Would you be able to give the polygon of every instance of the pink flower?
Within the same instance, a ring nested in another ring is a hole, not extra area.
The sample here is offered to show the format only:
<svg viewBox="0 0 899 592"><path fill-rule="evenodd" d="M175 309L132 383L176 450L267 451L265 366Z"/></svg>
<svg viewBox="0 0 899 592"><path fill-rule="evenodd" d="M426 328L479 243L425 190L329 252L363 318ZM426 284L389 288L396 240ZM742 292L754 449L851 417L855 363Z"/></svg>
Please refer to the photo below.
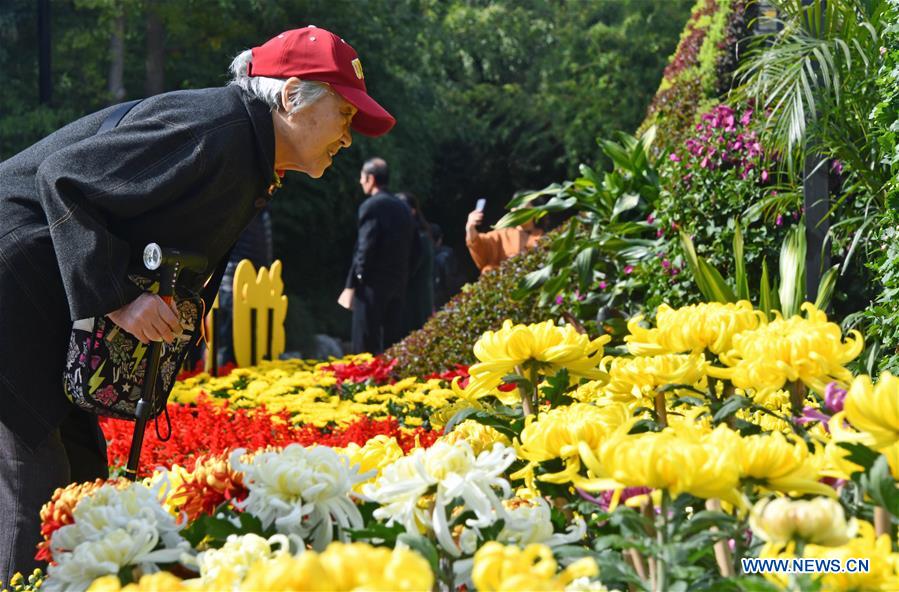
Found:
<svg viewBox="0 0 899 592"><path fill-rule="evenodd" d="M631 265L626 265L623 270L624 274L628 275L632 273L634 269L635 268Z"/></svg>
<svg viewBox="0 0 899 592"><path fill-rule="evenodd" d="M777 218L776 216L775 224L777 227L782 226L783 223L783 219L782 215L778 214Z"/></svg>
<svg viewBox="0 0 899 592"><path fill-rule="evenodd" d="M825 405L832 413L842 412L847 391L839 386L837 382L831 382L826 386L824 395Z"/></svg>
<svg viewBox="0 0 899 592"><path fill-rule="evenodd" d="M555 299L555 303L560 306L563 302L563 296L560 294L558 294Z"/></svg>
<svg viewBox="0 0 899 592"><path fill-rule="evenodd" d="M646 219L647 223L652 224L655 220L654 216L653 214L649 214Z"/></svg>
<svg viewBox="0 0 899 592"><path fill-rule="evenodd" d="M837 173L835 174L840 175L843 169L843 167L842 163L838 160L833 160L833 161L831 165L831 171Z"/></svg>
<svg viewBox="0 0 899 592"><path fill-rule="evenodd" d="M767 182L769 175L767 170L763 169L761 173L761 181L763 182Z"/></svg>
<svg viewBox="0 0 899 592"><path fill-rule="evenodd" d="M607 283L604 281L599 281L598 286L599 289L601 290L605 290L607 286Z"/></svg>
<svg viewBox="0 0 899 592"><path fill-rule="evenodd" d="M669 160L673 162L679 162L681 161L680 157L676 154L675 153L671 153L669 156Z"/></svg>
<svg viewBox="0 0 899 592"><path fill-rule="evenodd" d="M661 263L662 267L666 269L669 269L671 265L670 261L666 259L663 259Z"/></svg>

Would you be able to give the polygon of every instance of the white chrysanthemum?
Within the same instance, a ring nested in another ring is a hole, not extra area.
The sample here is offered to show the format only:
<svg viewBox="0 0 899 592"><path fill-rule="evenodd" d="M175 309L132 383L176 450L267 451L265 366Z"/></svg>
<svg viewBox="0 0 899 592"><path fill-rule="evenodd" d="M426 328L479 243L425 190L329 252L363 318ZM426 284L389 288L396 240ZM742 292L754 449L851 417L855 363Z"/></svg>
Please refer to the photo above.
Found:
<svg viewBox="0 0 899 592"><path fill-rule="evenodd" d="M402 524L409 533L432 529L442 547L453 556L460 556L461 550L453 539L448 523L446 509L457 499L462 499L465 510L471 510L475 516L466 520L464 525L470 528L483 528L493 523L497 516L505 516L505 511L495 489L500 489L503 500L511 494L508 481L501 476L515 458L514 450L500 443L476 456L467 442L461 441L454 444L438 442L428 449L418 449L383 469L381 477L374 483L363 487L364 495L382 506L373 512L376 518ZM421 503L424 496L434 494L433 504Z"/></svg>
<svg viewBox="0 0 899 592"><path fill-rule="evenodd" d="M362 517L352 499L354 485L367 479L368 473L360 475L358 465L351 466L349 459L328 447L314 446L307 448L293 443L283 450L257 453L247 465L240 460L245 451L241 449L234 450L230 458L231 466L244 473L244 482L250 492L247 498L239 504L240 508L259 518L265 528L273 524L279 532L304 540L311 535L313 548L321 552L333 539L335 522L340 528L362 528Z"/></svg>
<svg viewBox="0 0 899 592"><path fill-rule="evenodd" d="M551 507L545 499L538 497L526 500L518 498L502 502L506 510L505 524L495 540L505 545L516 545L523 548L530 544L542 544L551 548L580 541L586 534L586 524L582 518L576 517L569 525L565 533L555 533L551 517ZM464 528L459 537L460 547L466 555L473 555L483 543L478 529ZM473 564L473 558L466 558L454 562L453 567L457 583L465 583L472 587L471 572Z"/></svg>
<svg viewBox="0 0 899 592"><path fill-rule="evenodd" d="M586 534L586 524L581 517L576 517L568 526L565 533L554 533L549 502L542 498L536 498L529 500L524 500L515 507L507 510L508 517L496 540L505 544L515 544L522 547L535 543L544 544L552 548L557 546L576 542L582 539Z"/></svg>
<svg viewBox="0 0 899 592"><path fill-rule="evenodd" d="M196 559L200 574L199 580L191 580L208 589L233 589L242 581L250 567L257 561L275 559L280 555L290 553L288 538L283 535L274 535L269 540L255 534L229 535L225 544L219 549L210 549L199 554Z"/></svg>
<svg viewBox="0 0 899 592"><path fill-rule="evenodd" d="M52 591L60 590L84 590L95 578L109 574L116 574L125 566L137 566L145 573L152 573L158 570L157 564L178 561L191 547L179 534L180 527L160 503L166 494L167 482L163 479L151 489L141 483L135 483L121 489L111 485L104 485L78 502L73 511L73 522L54 531L50 542L56 564L49 567L47 580L42 588Z"/></svg>

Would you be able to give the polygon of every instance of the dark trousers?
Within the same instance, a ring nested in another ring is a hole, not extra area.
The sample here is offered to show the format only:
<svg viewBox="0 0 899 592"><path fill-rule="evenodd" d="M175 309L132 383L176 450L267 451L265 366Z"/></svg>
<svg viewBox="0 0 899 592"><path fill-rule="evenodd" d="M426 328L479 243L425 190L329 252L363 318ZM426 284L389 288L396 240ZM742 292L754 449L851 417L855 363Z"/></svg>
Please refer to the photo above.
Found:
<svg viewBox="0 0 899 592"><path fill-rule="evenodd" d="M355 288L352 304L352 347L354 353L365 353L380 354L387 348L400 340L404 337L403 320L404 294L405 284L398 282L399 285L379 287L367 285L360 285Z"/></svg>
<svg viewBox="0 0 899 592"><path fill-rule="evenodd" d="M51 432L49 437L35 449L30 449L9 429L0 422L0 579L5 585L16 572L20 572L27 577L36 567L45 567L35 560L36 547L40 540L40 508L50 500L55 489L76 482L90 481L108 477L106 443L95 416L74 409L61 426Z"/></svg>

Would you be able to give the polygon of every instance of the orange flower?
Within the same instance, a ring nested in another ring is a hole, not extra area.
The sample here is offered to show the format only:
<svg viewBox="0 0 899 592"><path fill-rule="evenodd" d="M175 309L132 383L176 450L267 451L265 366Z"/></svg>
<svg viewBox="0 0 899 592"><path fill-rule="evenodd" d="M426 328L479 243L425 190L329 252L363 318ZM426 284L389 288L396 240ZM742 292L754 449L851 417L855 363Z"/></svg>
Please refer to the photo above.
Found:
<svg viewBox="0 0 899 592"><path fill-rule="evenodd" d="M122 488L131 482L122 478L109 480L97 479L93 482L75 483L69 485L64 488L57 488L52 495L51 500L44 505L40 512L41 522L41 533L44 539L38 545L38 552L35 557L39 560L48 562L53 560L50 544L50 540L53 533L60 528L74 522L73 513L75 507L80 500L105 484L110 483Z"/></svg>
<svg viewBox="0 0 899 592"><path fill-rule="evenodd" d="M229 499L243 499L248 493L243 482L243 474L232 469L226 455L204 455L197 458L194 470L184 476L183 481L169 500L186 513L188 520L192 521L202 514L211 514L217 506Z"/></svg>

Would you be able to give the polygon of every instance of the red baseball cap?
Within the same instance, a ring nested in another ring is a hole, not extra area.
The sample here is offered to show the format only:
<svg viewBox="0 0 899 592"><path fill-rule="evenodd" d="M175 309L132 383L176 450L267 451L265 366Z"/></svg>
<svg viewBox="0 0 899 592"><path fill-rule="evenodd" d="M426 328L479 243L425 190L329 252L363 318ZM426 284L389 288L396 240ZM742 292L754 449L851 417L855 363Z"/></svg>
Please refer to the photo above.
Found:
<svg viewBox="0 0 899 592"><path fill-rule="evenodd" d="M379 136L388 132L396 123L395 118L367 94L362 65L355 50L341 38L326 30L311 25L307 27L283 32L262 45L252 49L252 60L248 68L248 75L281 78L295 77L327 83L339 94L358 109L352 123L352 129L369 136Z"/></svg>

